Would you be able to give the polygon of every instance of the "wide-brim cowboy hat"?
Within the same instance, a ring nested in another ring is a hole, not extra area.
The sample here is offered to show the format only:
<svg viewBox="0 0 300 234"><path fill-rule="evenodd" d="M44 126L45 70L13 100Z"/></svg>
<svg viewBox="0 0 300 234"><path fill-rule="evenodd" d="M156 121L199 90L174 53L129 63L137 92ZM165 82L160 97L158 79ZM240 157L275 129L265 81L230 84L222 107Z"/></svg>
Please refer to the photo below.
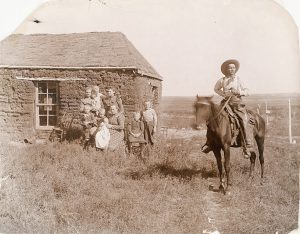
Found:
<svg viewBox="0 0 300 234"><path fill-rule="evenodd" d="M230 60L226 60L221 66L221 70L224 75L228 75L226 74L228 73L227 68L229 64L234 64L236 68L236 72L239 70L240 64L238 60L234 59L228 59Z"/></svg>

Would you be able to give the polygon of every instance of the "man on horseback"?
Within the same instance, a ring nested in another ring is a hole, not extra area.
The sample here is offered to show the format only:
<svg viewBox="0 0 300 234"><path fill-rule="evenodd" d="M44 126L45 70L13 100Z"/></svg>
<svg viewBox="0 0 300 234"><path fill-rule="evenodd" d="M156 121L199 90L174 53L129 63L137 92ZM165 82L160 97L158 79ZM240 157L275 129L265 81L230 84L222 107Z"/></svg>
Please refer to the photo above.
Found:
<svg viewBox="0 0 300 234"><path fill-rule="evenodd" d="M243 85L240 79L236 74L239 68L239 61L232 59L224 62L221 67L221 71L225 76L217 81L215 85L214 90L220 96L224 97L223 104L224 106L227 102L231 108L238 118L240 126L240 130L242 134L242 138L244 151L244 156L247 160L249 158L253 150L252 139L251 141L252 133L249 124L249 120L245 106L245 105L242 101L242 96L248 96L248 91ZM208 141L203 148L203 152L208 153L211 149Z"/></svg>

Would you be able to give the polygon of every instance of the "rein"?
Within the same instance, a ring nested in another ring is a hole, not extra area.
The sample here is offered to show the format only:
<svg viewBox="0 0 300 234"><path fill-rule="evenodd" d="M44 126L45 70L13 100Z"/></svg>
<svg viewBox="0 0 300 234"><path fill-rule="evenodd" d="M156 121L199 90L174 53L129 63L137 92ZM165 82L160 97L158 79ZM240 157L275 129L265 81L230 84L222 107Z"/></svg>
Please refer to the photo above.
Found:
<svg viewBox="0 0 300 234"><path fill-rule="evenodd" d="M232 96L230 96L226 101L225 103L217 114L217 115L212 118L215 119L222 113L222 112L225 108L229 102Z"/></svg>
<svg viewBox="0 0 300 234"><path fill-rule="evenodd" d="M232 96L229 96L229 97L224 104L217 114L207 121L207 125L213 120L217 125L219 128L219 124L216 120L220 115L223 111L229 102ZM214 113L214 109L213 111L212 107L211 105L212 113Z"/></svg>

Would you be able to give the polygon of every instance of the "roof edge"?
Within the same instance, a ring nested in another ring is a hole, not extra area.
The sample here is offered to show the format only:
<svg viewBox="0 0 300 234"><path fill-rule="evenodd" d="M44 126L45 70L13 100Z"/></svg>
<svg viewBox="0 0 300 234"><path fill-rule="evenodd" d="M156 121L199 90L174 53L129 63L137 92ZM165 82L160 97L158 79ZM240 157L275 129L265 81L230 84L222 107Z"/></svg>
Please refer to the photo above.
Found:
<svg viewBox="0 0 300 234"><path fill-rule="evenodd" d="M162 77L153 75L142 71L136 67L132 66L124 67L90 67L86 66L82 67L75 66L77 67L69 67L51 66L25 66L19 65L21 66L4 65L0 65L0 70L1 68L6 69L59 69L74 70L78 70L82 69L87 70L87 69L98 70L136 70L138 74L143 75L141 76L146 76L160 80L162 80Z"/></svg>

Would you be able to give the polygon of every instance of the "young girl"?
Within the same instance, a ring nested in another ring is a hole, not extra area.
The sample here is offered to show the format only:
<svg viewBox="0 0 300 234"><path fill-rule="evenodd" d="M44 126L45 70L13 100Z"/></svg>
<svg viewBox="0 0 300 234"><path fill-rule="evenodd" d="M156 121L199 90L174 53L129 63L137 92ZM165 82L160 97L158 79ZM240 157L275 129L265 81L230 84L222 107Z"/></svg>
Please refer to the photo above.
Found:
<svg viewBox="0 0 300 234"><path fill-rule="evenodd" d="M134 112L133 114L133 118L129 124L128 125L128 139L129 153L131 153L132 149L132 144L137 143L138 143L141 148L141 152L140 155L143 159L143 153L146 142L144 138L144 124L142 120L141 122L141 116L140 112Z"/></svg>

